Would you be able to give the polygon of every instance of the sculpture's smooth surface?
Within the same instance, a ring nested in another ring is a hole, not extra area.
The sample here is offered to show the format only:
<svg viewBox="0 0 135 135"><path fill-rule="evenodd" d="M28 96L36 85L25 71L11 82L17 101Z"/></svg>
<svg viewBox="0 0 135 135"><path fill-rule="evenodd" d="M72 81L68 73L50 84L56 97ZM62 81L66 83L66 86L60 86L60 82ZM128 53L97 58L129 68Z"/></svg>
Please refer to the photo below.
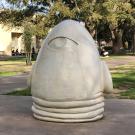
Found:
<svg viewBox="0 0 135 135"><path fill-rule="evenodd" d="M36 62L33 68L31 76L31 84L33 103L32 109L35 117L42 120L61 122L79 122L92 121L100 119L103 117L104 107L104 102L103 91L109 91L113 90L111 77L108 69L105 63L100 60L98 51L94 41L86 29L77 22L72 20L64 21L53 28L53 29L48 35L44 42L40 51Z"/></svg>

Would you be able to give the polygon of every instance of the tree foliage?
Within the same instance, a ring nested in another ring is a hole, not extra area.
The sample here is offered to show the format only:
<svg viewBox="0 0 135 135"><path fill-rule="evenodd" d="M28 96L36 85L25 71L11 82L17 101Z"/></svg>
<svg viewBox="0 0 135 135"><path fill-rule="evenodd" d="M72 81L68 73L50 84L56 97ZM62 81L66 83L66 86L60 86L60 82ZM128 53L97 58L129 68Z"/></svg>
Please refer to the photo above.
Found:
<svg viewBox="0 0 135 135"><path fill-rule="evenodd" d="M134 33L135 19L135 0L5 0L12 5L10 9L1 10L0 13L0 22L12 26L23 26L26 22L31 24L35 31L35 35L42 38L43 37L47 34L50 28L54 26L61 21L65 19L74 19L76 20L85 22L86 26L86 27L91 33L93 32L97 34L98 36L98 40L102 39L102 38L106 40L107 41L112 40L114 44L114 48L116 45L118 53L120 48L120 42L117 40L120 38L125 42L128 38L127 33L131 33L129 31L132 30L132 34ZM14 7L16 8L12 8L12 6ZM126 34L127 29L128 31Z"/></svg>

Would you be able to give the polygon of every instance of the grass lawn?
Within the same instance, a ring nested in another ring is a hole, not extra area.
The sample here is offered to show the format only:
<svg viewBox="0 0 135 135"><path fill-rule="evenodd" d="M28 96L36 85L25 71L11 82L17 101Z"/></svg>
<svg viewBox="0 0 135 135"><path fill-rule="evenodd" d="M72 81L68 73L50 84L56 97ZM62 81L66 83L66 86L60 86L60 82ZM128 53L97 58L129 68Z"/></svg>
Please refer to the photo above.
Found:
<svg viewBox="0 0 135 135"><path fill-rule="evenodd" d="M9 76L13 76L18 74L20 72L16 72L12 71L13 72L9 71L11 72L8 71L6 72L0 72L0 77Z"/></svg>
<svg viewBox="0 0 135 135"><path fill-rule="evenodd" d="M130 88L130 89L124 92L120 93L120 98L126 99L124 98L129 99L135 99L135 88Z"/></svg>
<svg viewBox="0 0 135 135"><path fill-rule="evenodd" d="M110 57L106 59L103 60L107 61L108 64L111 64L109 66L112 76L114 88L114 92L115 90L119 90L119 92L118 97L121 98L131 99L135 99L135 56L130 57L126 56L112 56L114 57Z"/></svg>
<svg viewBox="0 0 135 135"><path fill-rule="evenodd" d="M30 88L25 88L27 89L17 90L13 92L8 93L5 95L9 95L20 96L31 96L31 92Z"/></svg>
<svg viewBox="0 0 135 135"><path fill-rule="evenodd" d="M29 72L31 70L31 66L26 66L25 59L25 57L10 57L8 58L7 58L0 60L0 77L5 76L11 76L21 73Z"/></svg>
<svg viewBox="0 0 135 135"><path fill-rule="evenodd" d="M122 91L125 91L120 93L120 98L124 98L135 99L135 63L132 63L132 65L128 65L120 66L116 68L111 69L112 73L112 77L114 86L114 88L118 89Z"/></svg>
<svg viewBox="0 0 135 135"><path fill-rule="evenodd" d="M135 88L135 68L133 67L129 67L128 65L128 69L125 65L124 67L116 68L113 69L112 76L114 84L114 87L117 88L122 89L126 89Z"/></svg>

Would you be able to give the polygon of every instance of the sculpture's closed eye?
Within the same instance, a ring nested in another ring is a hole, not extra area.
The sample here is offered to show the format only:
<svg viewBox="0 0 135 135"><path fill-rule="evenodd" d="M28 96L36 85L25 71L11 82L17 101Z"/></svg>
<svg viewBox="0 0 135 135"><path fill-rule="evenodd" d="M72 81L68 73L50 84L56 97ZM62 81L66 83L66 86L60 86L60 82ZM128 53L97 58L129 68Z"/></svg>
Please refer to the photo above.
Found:
<svg viewBox="0 0 135 135"><path fill-rule="evenodd" d="M55 49L59 49L65 47L66 46L68 41L70 40L70 43L71 41L73 45L80 45L78 43L73 40L66 37L57 37L53 39L48 42L48 46Z"/></svg>

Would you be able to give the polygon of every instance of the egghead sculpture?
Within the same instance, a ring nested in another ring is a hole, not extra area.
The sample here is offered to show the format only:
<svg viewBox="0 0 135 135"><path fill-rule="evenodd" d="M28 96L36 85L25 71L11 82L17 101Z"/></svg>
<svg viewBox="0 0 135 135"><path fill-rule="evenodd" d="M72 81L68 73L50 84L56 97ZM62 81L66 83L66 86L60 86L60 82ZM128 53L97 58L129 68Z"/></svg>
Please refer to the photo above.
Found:
<svg viewBox="0 0 135 135"><path fill-rule="evenodd" d="M53 30L49 33L42 46L35 64L32 71L31 76L31 86L33 102L32 110L35 118L43 120L61 122L77 122L94 121L102 118L104 110L104 101L103 92L106 91L108 92L113 90L112 84L112 80L108 69L105 63L100 60L98 51L94 41L86 29L81 25L77 22L72 20L68 20L62 22L53 28Z"/></svg>

